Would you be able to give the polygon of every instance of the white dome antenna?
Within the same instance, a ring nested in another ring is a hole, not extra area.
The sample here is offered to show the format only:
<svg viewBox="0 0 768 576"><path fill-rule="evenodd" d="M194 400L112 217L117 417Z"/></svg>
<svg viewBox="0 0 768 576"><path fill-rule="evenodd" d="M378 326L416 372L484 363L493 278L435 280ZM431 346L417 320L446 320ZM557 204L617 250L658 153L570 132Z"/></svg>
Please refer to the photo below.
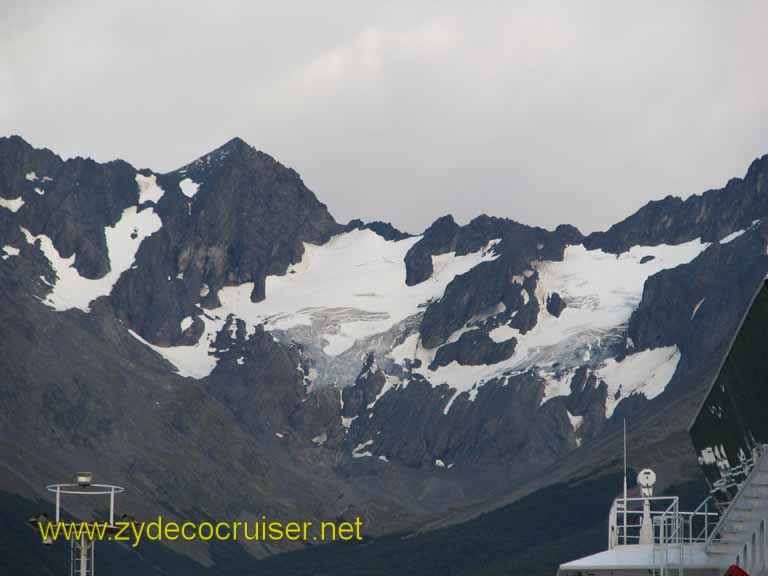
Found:
<svg viewBox="0 0 768 576"><path fill-rule="evenodd" d="M641 488L642 495L645 497L652 497L653 493L653 488L656 482L656 475L654 471L648 468L647 468L640 471L637 478L637 481Z"/></svg>

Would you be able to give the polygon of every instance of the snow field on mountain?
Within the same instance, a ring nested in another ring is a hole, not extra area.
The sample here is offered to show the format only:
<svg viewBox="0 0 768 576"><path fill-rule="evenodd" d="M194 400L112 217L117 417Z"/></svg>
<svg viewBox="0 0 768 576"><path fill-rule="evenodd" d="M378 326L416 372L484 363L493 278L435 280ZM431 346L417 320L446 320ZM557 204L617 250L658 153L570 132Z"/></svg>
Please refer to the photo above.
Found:
<svg viewBox="0 0 768 576"><path fill-rule="evenodd" d="M492 241L481 251L461 256L450 253L433 257L434 272L431 278L415 286L406 286L404 257L408 250L420 238L410 238L395 242L386 240L369 230L355 230L335 237L322 246L304 244L305 252L301 262L289 268L284 276L269 276L266 281L266 299L258 304L250 301L253 283L223 288L218 295L223 307L213 312L223 316L233 313L250 325L264 323L267 329L286 330L299 325L313 326L324 341L323 351L330 356L338 355L352 346L357 340L387 331L394 325L419 311L419 306L442 295L448 283L455 277L468 271L479 263L497 258L491 249L497 241Z"/></svg>
<svg viewBox="0 0 768 576"><path fill-rule="evenodd" d="M547 383L543 402L557 396L570 394L570 372L590 359L590 348L599 349L603 340L613 334L620 332L641 299L645 280L657 272L689 262L710 245L698 239L678 245L636 246L619 255L587 249L582 245L567 246L563 260L532 263L539 276L535 295L540 305L536 326L524 335L510 326L500 326L488 333L497 343L515 337L518 341L515 352L508 360L492 365L464 366L455 362L432 371L428 367L437 351L422 349L417 334L407 339L389 353L389 357L401 364L405 358L419 358L423 364L416 370L434 385L445 383L456 391L445 410L446 414L460 392L468 391L473 398L476 394L477 386L495 378L512 376L535 368ZM622 363L606 364L604 376L612 394L605 409L611 413L616 402L612 395L619 391L620 397L625 397L637 390L652 398L662 391L673 374L679 360L667 348L630 355ZM545 307L547 295L558 292L567 304L560 317L551 316ZM551 372L552 365L558 365L558 375ZM645 378L653 381L644 387Z"/></svg>
<svg viewBox="0 0 768 576"><path fill-rule="evenodd" d="M540 307L536 326L524 335L508 329L490 334L492 338L508 338L513 334L519 341L513 358L517 359L515 366L545 365L558 361L567 365L584 361L583 349L591 343L596 345L601 338L626 324L641 299L646 279L656 273L691 261L710 245L697 239L680 245L636 246L618 256L598 250L588 250L582 245L567 246L562 261L533 263L539 275L536 292ZM549 314L545 305L548 295L556 291L568 305L557 318ZM650 257L654 257L646 262L640 263Z"/></svg>
<svg viewBox="0 0 768 576"><path fill-rule="evenodd" d="M201 378L208 376L217 363L210 345L230 314L244 321L250 334L257 324L264 324L267 330L287 330L301 325L312 326L323 343L323 352L330 356L338 355L351 347L357 340L385 332L402 320L417 313L421 305L442 295L448 283L455 277L468 271L478 264L496 258L491 249L499 240L493 240L478 252L460 256L450 253L432 257L434 272L431 278L411 288L405 284L405 253L419 238L410 238L395 242L387 240L369 230L355 230L334 237L322 246L304 244L305 251L301 261L289 267L284 275L266 277L266 300L256 303L251 302L252 283L222 288L219 292L221 307L207 311L205 330L196 346L163 347L152 345L135 335L173 364L180 375Z"/></svg>

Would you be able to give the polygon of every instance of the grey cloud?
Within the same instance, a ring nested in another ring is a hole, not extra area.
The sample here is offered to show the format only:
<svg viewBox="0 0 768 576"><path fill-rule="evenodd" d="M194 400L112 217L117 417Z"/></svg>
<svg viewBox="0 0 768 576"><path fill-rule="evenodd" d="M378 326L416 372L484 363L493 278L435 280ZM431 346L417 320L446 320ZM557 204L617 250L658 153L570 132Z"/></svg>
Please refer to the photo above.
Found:
<svg viewBox="0 0 768 576"><path fill-rule="evenodd" d="M768 77L761 71L768 40L763 31L768 5L761 2L704 3L552 2L467 3L253 2L5 2L0 34L0 134L19 133L36 145L47 146L64 155L89 155L103 161L119 156L139 166L170 171L236 135L296 169L338 219L383 219L415 232L448 211L464 222L482 212L549 227L568 221L587 231L609 226L653 198L702 192L744 172L752 158L768 152Z"/></svg>

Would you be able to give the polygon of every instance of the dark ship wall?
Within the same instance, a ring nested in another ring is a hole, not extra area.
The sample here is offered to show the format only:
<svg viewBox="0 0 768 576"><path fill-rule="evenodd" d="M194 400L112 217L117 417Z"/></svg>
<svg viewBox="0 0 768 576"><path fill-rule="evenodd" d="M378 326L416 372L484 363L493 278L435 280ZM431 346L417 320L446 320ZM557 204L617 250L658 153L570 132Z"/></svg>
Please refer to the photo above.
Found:
<svg viewBox="0 0 768 576"><path fill-rule="evenodd" d="M701 408L690 429L691 438L697 452L699 461L717 502L724 506L734 497L742 480L749 471L755 448L762 444L768 444L768 283L763 282L757 292L719 372Z"/></svg>

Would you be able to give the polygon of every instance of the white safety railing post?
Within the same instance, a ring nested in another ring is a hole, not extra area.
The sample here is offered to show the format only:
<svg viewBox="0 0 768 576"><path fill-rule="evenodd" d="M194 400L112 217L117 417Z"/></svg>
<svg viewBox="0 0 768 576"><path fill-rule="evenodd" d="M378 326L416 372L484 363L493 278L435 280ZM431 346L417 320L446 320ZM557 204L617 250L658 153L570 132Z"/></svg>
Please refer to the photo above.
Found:
<svg viewBox="0 0 768 576"><path fill-rule="evenodd" d="M115 497L115 490L112 486L110 493L110 501L109 524L110 526L114 526L114 519Z"/></svg>

